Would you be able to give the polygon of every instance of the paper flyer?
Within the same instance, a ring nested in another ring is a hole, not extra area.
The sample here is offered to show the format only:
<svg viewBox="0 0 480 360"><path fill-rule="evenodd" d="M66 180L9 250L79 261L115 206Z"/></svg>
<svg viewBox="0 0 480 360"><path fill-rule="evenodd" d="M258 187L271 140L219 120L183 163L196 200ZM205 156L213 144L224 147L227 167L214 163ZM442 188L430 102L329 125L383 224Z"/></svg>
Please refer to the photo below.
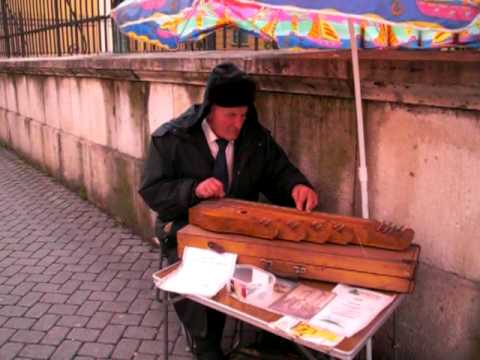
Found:
<svg viewBox="0 0 480 360"><path fill-rule="evenodd" d="M337 295L334 299L309 321L311 325L332 331L343 336L350 337L354 335L366 326L386 307L393 301L393 297L379 292L339 284L332 291Z"/></svg>
<svg viewBox="0 0 480 360"><path fill-rule="evenodd" d="M290 335L315 344L329 347L333 347L340 343L345 338L328 330L315 327L297 318L289 316L285 316L270 325Z"/></svg>
<svg viewBox="0 0 480 360"><path fill-rule="evenodd" d="M163 281L156 281L156 285L163 290L183 294L188 294L209 297L215 296L228 282L233 275L235 267L237 255L232 253L224 253L220 254L211 250L189 247L185 247L181 265L174 271L163 279Z"/></svg>

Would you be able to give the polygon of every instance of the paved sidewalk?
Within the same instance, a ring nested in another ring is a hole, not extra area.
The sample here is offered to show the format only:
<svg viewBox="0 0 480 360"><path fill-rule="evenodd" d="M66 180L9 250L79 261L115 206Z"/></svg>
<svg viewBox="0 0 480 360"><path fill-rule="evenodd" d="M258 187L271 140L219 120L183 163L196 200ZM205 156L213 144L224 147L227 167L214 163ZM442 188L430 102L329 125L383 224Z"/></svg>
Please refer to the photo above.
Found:
<svg viewBox="0 0 480 360"><path fill-rule="evenodd" d="M122 359L161 359L162 349L163 322L160 306L156 300L151 275L158 267L158 254L128 229L117 224L107 215L52 179L23 162L13 153L0 146L0 359ZM191 359L190 354L185 351L184 338L179 336L179 328L172 312L169 321L171 359Z"/></svg>

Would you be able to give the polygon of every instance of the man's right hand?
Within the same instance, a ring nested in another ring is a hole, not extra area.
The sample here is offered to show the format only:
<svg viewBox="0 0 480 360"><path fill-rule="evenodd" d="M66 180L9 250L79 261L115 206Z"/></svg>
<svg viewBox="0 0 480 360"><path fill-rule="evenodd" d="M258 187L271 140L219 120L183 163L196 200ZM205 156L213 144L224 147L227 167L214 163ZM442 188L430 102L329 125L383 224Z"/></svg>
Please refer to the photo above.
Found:
<svg viewBox="0 0 480 360"><path fill-rule="evenodd" d="M195 190L195 194L199 199L220 198L224 198L225 194L222 182L217 179L213 177L211 177L198 184Z"/></svg>

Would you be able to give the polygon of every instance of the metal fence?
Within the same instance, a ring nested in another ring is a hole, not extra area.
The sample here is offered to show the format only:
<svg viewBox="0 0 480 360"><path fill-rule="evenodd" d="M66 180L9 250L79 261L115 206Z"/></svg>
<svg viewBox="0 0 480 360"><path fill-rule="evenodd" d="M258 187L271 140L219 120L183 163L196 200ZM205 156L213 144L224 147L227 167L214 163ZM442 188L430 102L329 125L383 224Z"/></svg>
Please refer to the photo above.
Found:
<svg viewBox="0 0 480 360"><path fill-rule="evenodd" d="M109 14L112 4L111 0L1 0L1 17L2 25L0 29L0 54L4 56L26 56L80 54L108 51L112 41L110 41L112 29Z"/></svg>
<svg viewBox="0 0 480 360"><path fill-rule="evenodd" d="M163 51L161 47L130 39L120 33L110 17L110 10L119 4L123 0L0 0L0 56L11 57L57 56L79 54L87 54L107 52L140 52ZM273 43L264 42L237 29L226 27L198 41L184 43L178 50L188 51L197 50L210 50L236 48L262 49L275 47Z"/></svg>

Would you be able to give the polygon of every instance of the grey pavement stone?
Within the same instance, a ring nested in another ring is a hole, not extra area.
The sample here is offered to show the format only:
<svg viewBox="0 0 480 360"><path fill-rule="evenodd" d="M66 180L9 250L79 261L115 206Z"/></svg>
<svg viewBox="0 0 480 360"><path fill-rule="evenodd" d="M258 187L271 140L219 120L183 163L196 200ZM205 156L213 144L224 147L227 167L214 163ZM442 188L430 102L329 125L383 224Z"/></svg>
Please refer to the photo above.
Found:
<svg viewBox="0 0 480 360"><path fill-rule="evenodd" d="M0 294L5 295L10 294L14 287L13 285L0 285Z"/></svg>
<svg viewBox="0 0 480 360"><path fill-rule="evenodd" d="M164 346L163 341L145 340L143 340L138 350L139 353L142 353L159 356L164 354ZM170 352L174 344L170 342L169 341L168 347Z"/></svg>
<svg viewBox="0 0 480 360"><path fill-rule="evenodd" d="M43 331L47 331L57 322L60 317L59 315L51 314L46 314L42 316L41 316L33 326L32 329L37 330Z"/></svg>
<svg viewBox="0 0 480 360"><path fill-rule="evenodd" d="M84 281L80 287L80 290L103 291L108 284L107 282L91 281Z"/></svg>
<svg viewBox="0 0 480 360"><path fill-rule="evenodd" d="M34 324L36 320L34 319L25 318L19 317L12 317L2 325L2 326L6 328L19 329L29 329Z"/></svg>
<svg viewBox="0 0 480 360"><path fill-rule="evenodd" d="M102 312L98 311L94 315L90 317L90 319L87 324L87 328L91 328L102 329L109 323L113 315L114 314L106 312Z"/></svg>
<svg viewBox="0 0 480 360"><path fill-rule="evenodd" d="M28 267L26 266L22 268L22 273L19 273L14 275L10 277L8 281L4 282L4 285L11 285L16 286L21 284L25 282L25 280L28 276L28 274L24 274L23 272L27 272L24 270ZM14 289L12 292L13 293Z"/></svg>
<svg viewBox="0 0 480 360"><path fill-rule="evenodd" d="M32 282L39 283L46 283L50 280L52 276L41 274L33 274L35 275L31 275L28 280Z"/></svg>
<svg viewBox="0 0 480 360"><path fill-rule="evenodd" d="M52 354L51 359L54 360L59 360L72 359L74 358L79 359L75 355L80 347L82 342L67 340L61 343L56 349L54 353Z"/></svg>
<svg viewBox="0 0 480 360"><path fill-rule="evenodd" d="M56 292L47 292L41 299L41 301L45 303L58 304L62 304L66 302L68 298L68 295L62 294L60 294ZM56 284L55 287L57 287ZM52 284L47 284L50 285Z"/></svg>
<svg viewBox="0 0 480 360"><path fill-rule="evenodd" d="M24 346L24 344L18 343L12 343L8 342L3 345L0 349L0 359L5 360L15 359L18 353Z"/></svg>
<svg viewBox="0 0 480 360"><path fill-rule="evenodd" d="M0 345L6 342L16 331L17 330L13 329L0 328Z"/></svg>
<svg viewBox="0 0 480 360"><path fill-rule="evenodd" d="M8 319L8 317L4 316L0 316L0 329L2 325L3 326Z"/></svg>
<svg viewBox="0 0 480 360"><path fill-rule="evenodd" d="M119 292L125 287L128 282L127 280L121 279L114 279L110 281L108 285L105 289L107 291L112 291Z"/></svg>
<svg viewBox="0 0 480 360"><path fill-rule="evenodd" d="M136 299L139 292L139 289L125 288L119 294L116 299L116 301L119 301L130 302Z"/></svg>
<svg viewBox="0 0 480 360"><path fill-rule="evenodd" d="M78 308L78 305L57 304L56 304L53 304L48 311L48 313L62 315L74 315Z"/></svg>
<svg viewBox="0 0 480 360"><path fill-rule="evenodd" d="M157 333L157 329L155 328L148 327L142 326L129 326L126 330L124 334L125 339L126 338L141 339L150 340L154 339Z"/></svg>
<svg viewBox="0 0 480 360"><path fill-rule="evenodd" d="M160 358L154 355L147 354L141 353L137 353L134 359L137 360L155 360ZM169 356L169 360L170 359L173 357Z"/></svg>
<svg viewBox="0 0 480 360"><path fill-rule="evenodd" d="M93 300L102 301L110 301L114 300L117 296L117 293L115 292L109 291L111 292L105 291L94 291L90 294L89 299L90 300L95 301Z"/></svg>
<svg viewBox="0 0 480 360"><path fill-rule="evenodd" d="M112 358L117 359L132 359L136 355L136 351L140 343L140 341L139 340L131 339L121 339L115 347L114 351L112 355Z"/></svg>
<svg viewBox="0 0 480 360"><path fill-rule="evenodd" d="M114 348L114 345L95 343L85 343L80 349L78 352L79 355L91 356L97 358L109 358Z"/></svg>
<svg viewBox="0 0 480 360"><path fill-rule="evenodd" d="M18 317L23 315L28 309L27 307L19 306L12 306L8 305L10 306L4 306L0 308L0 315L3 316L16 316Z"/></svg>
<svg viewBox="0 0 480 360"><path fill-rule="evenodd" d="M103 301L101 307L100 306L100 311L110 312L119 313L123 313L127 312L129 307L130 307L130 303L128 302L114 301Z"/></svg>
<svg viewBox="0 0 480 360"><path fill-rule="evenodd" d="M59 293L66 294L70 295L74 293L81 284L82 282L78 280L69 280L69 281L64 283L58 290Z"/></svg>
<svg viewBox="0 0 480 360"><path fill-rule="evenodd" d="M55 347L54 347L50 345L26 345L21 351L19 354L20 356L24 356L28 358L43 359L49 359L51 354L55 351Z"/></svg>
<svg viewBox="0 0 480 360"><path fill-rule="evenodd" d="M128 313L133 314L144 314L149 310L152 300L139 298L132 302L132 303L128 311Z"/></svg>
<svg viewBox="0 0 480 360"><path fill-rule="evenodd" d="M87 300L91 293L91 291L87 290L76 290L69 298L66 303L69 304L74 304L81 305Z"/></svg>
<svg viewBox="0 0 480 360"><path fill-rule="evenodd" d="M0 296L0 306L7 305L13 305L17 303L20 297L21 296L10 295L6 295L6 294Z"/></svg>
<svg viewBox="0 0 480 360"><path fill-rule="evenodd" d="M45 344L55 345L59 345L65 338L67 334L71 329L66 327L61 327L55 326L50 329L42 340L41 342Z"/></svg>
<svg viewBox="0 0 480 360"><path fill-rule="evenodd" d="M69 315L64 315L66 316L62 316L60 320L58 321L57 325L61 326L72 327L84 327L87 323L89 321L89 317L85 316Z"/></svg>
<svg viewBox="0 0 480 360"><path fill-rule="evenodd" d="M100 333L100 331L98 330L82 328L73 328L67 336L68 339L73 340L77 340L83 342L94 342L98 337Z"/></svg>
<svg viewBox="0 0 480 360"><path fill-rule="evenodd" d="M32 282L22 282L12 290L11 294L23 296L29 293L30 293L31 290L36 284Z"/></svg>
<svg viewBox="0 0 480 360"><path fill-rule="evenodd" d="M95 313L99 308L102 304L102 302L98 301L85 301L82 305L77 311L77 315L86 316L91 316L95 314ZM101 307L100 310L102 310Z"/></svg>
<svg viewBox="0 0 480 360"><path fill-rule="evenodd" d="M108 325L103 331L101 335L100 336L98 341L104 343L115 343L119 341L122 336L124 332L126 327L121 325Z"/></svg>
<svg viewBox="0 0 480 360"><path fill-rule="evenodd" d="M163 320L163 312L159 310L148 310L143 319L141 324L142 326L159 327L161 324Z"/></svg>
<svg viewBox="0 0 480 360"><path fill-rule="evenodd" d="M30 330L19 330L11 337L9 341L16 342L29 343L33 343L33 344L37 343L44 337L45 333L40 331Z"/></svg>
<svg viewBox="0 0 480 360"><path fill-rule="evenodd" d="M52 305L51 304L41 303L36 303L36 299L34 303L33 301L31 304L32 305L28 311L25 315L25 316L29 317L38 318L44 315Z"/></svg>
<svg viewBox="0 0 480 360"><path fill-rule="evenodd" d="M111 321L112 324L131 325L139 325L142 319L142 315L132 314L114 314L114 315Z"/></svg>

